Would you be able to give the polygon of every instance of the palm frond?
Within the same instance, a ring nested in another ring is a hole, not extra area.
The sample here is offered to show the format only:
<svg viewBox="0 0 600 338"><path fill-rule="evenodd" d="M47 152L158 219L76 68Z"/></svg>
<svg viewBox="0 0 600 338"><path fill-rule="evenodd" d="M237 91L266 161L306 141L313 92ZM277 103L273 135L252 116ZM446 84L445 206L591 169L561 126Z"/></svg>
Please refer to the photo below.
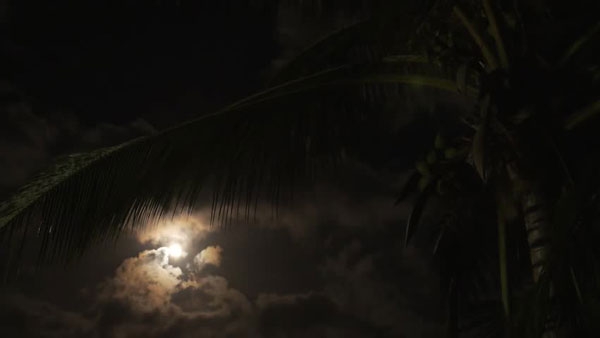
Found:
<svg viewBox="0 0 600 338"><path fill-rule="evenodd" d="M369 26L370 20L364 19L348 25L336 31L329 33L302 51L280 69L271 80L271 84L279 84L312 72L316 69L337 64L348 64L348 48L357 44L358 36L363 36L365 27ZM340 52L344 55L335 55Z"/></svg>
<svg viewBox="0 0 600 338"><path fill-rule="evenodd" d="M579 111L572 114L568 117L565 123L565 127L568 131L576 127L582 123L596 116L600 111L600 100L598 100L589 104Z"/></svg>
<svg viewBox="0 0 600 338"><path fill-rule="evenodd" d="M561 58L559 62L560 64L564 64L568 62L574 56L600 32L600 22L596 22L584 35L574 41L565 52Z"/></svg>
<svg viewBox="0 0 600 338"><path fill-rule="evenodd" d="M459 6L455 6L453 10L455 14L460 20L475 42L480 49L483 56L487 64L487 71L490 72L494 70L498 67L498 61L480 32L475 26L473 22L469 19L465 13Z"/></svg>
<svg viewBox="0 0 600 338"><path fill-rule="evenodd" d="M431 0L427 1L383 1L379 4L371 6L375 9L367 16L335 31L329 33L299 53L279 70L271 81L272 85L315 72L315 70L347 64L379 63L382 59L393 60L395 55L406 55L423 54L425 50L424 46L428 45L433 40L416 35L421 32L421 27L430 21L438 0ZM420 40L414 44L413 40Z"/></svg>
<svg viewBox="0 0 600 338"><path fill-rule="evenodd" d="M200 191L209 184L214 192L213 214L220 220L228 220L235 212L248 216L253 202L259 197L274 201L280 199L282 193L303 179L310 179L341 161L343 151L357 144L368 125L377 119L376 109L366 96L356 95L357 90L366 86L405 85L416 88L430 87L459 93L452 79L437 67L418 66L423 71L414 75L412 66L386 63L379 65L337 67L279 85L235 103L214 114L204 116L151 136L137 139L119 146L67 157L26 186L11 199L0 205L0 230L6 234L31 226L42 242L42 252L48 247L51 253L61 256L73 251L82 252L90 242L114 238L127 229L150 218L165 216L169 212L191 208L196 204Z"/></svg>

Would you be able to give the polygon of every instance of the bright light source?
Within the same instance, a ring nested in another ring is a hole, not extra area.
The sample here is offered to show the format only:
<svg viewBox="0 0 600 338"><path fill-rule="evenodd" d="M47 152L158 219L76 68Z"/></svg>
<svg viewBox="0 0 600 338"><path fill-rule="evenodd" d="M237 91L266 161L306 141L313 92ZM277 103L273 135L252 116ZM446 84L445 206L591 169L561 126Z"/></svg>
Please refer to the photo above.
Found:
<svg viewBox="0 0 600 338"><path fill-rule="evenodd" d="M167 247L167 253L170 257L177 258L181 257L183 254L183 250L180 244L174 243Z"/></svg>

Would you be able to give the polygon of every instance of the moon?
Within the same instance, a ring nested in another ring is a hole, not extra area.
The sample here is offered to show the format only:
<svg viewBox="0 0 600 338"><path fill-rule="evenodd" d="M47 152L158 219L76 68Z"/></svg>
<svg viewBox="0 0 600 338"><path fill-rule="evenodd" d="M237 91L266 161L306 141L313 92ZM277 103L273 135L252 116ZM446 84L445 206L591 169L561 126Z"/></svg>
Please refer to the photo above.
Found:
<svg viewBox="0 0 600 338"><path fill-rule="evenodd" d="M170 257L177 258L181 257L183 254L183 250L180 244L174 243L167 247L167 253Z"/></svg>

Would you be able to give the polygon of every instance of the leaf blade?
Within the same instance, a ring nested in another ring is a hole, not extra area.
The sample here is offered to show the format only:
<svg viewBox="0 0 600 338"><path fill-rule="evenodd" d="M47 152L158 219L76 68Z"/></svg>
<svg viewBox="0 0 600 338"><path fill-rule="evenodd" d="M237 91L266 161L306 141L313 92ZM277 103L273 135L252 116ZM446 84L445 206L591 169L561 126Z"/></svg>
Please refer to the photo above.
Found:
<svg viewBox="0 0 600 338"><path fill-rule="evenodd" d="M417 229L424 210L427 203L435 186L433 179L427 186L425 190L420 194L415 203L407 221L406 225L406 229L404 246L406 247L415 233Z"/></svg>

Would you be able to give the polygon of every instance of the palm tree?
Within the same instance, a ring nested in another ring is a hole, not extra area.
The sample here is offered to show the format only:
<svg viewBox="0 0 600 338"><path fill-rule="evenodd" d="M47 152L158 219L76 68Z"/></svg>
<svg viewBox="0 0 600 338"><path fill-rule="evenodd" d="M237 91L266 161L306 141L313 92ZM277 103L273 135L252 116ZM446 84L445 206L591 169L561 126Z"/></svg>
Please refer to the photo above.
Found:
<svg viewBox="0 0 600 338"><path fill-rule="evenodd" d="M213 191L212 211L215 218L224 221L236 215L252 216L252 207L261 198L276 204L298 185L338 170L348 157L357 156L365 146L364 136L390 132L390 118L411 109L397 99L420 92L441 103L432 113L443 123L433 149L415 166L417 171L400 200L414 188L420 191L407 224L406 242L412 238L428 200L437 199L441 216L433 252L440 255L444 287L448 292L449 336L456 336L470 324L477 333L487 329L472 314L482 313L481 307L501 310L501 329L506 335L557 336L562 331L583 329L594 323L588 315L598 305L598 278L589 272L596 272L598 253L590 241L598 238L595 213L598 186L590 184L597 177L583 170L594 153L595 114L599 112L597 55L589 47L600 29L597 23L575 39L563 25L564 38L543 39L556 30L554 21L542 16L554 7L535 1L460 1L442 0L426 2L373 1L369 17L322 39L283 68L265 90L226 107L151 136L89 153L65 156L0 206L0 229L10 243L18 236L39 238L44 257L67 257L80 253L93 242L116 238L121 232L151 218L194 208L201 189ZM499 292L484 290L473 297L468 289L487 284L476 280L491 280ZM521 326L520 311L531 319ZM576 309L576 316L565 316L568 310ZM405 149L412 145L398 144Z"/></svg>

